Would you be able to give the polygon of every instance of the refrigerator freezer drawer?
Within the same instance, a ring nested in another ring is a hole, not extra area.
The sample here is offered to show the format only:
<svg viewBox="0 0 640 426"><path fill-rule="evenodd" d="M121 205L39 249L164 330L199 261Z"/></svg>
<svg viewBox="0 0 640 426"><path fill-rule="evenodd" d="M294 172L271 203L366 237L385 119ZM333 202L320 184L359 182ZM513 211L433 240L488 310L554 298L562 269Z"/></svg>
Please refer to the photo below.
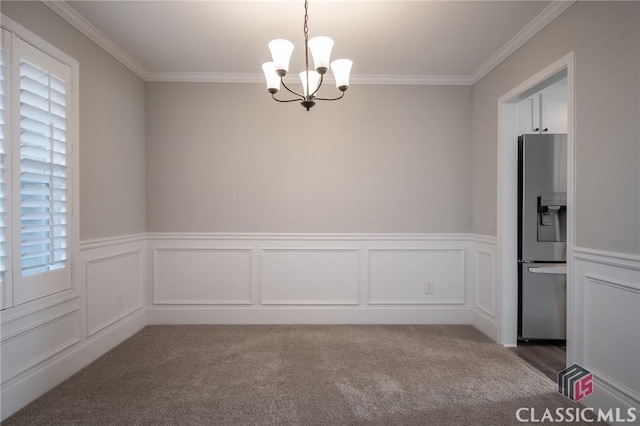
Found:
<svg viewBox="0 0 640 426"><path fill-rule="evenodd" d="M524 339L566 339L566 277L565 272L560 272L565 265L549 264L530 264L521 266L522 282L520 288L521 317L520 322L521 326L520 337Z"/></svg>

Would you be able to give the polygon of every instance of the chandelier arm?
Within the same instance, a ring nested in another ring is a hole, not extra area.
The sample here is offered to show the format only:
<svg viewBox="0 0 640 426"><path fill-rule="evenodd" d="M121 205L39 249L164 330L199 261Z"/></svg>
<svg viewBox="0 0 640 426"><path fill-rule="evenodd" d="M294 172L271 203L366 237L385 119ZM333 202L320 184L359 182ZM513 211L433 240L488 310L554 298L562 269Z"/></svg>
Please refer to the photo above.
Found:
<svg viewBox="0 0 640 426"><path fill-rule="evenodd" d="M332 101L338 100L344 97L344 96L346 92L342 92L342 93L339 97L333 98L324 98L316 97L315 100Z"/></svg>
<svg viewBox="0 0 640 426"><path fill-rule="evenodd" d="M291 93L295 95L300 97L300 99L305 100L305 97L301 94L294 91L287 86L282 78L281 79L281 83L284 88Z"/></svg>
<svg viewBox="0 0 640 426"><path fill-rule="evenodd" d="M278 102L284 103L293 102L298 102L301 100L299 99L288 99L284 100L278 99L275 97L275 94L272 94L273 101L274 100Z"/></svg>

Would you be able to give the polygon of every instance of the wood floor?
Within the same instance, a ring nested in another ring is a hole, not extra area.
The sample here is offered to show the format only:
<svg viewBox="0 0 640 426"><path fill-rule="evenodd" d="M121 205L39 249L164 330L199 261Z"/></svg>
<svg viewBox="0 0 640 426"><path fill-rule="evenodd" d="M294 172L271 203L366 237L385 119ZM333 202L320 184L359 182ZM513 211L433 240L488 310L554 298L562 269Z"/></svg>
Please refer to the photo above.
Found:
<svg viewBox="0 0 640 426"><path fill-rule="evenodd" d="M517 348L510 348L515 354L554 381L557 379L557 373L566 367L566 345L564 341L528 341L530 342L519 341Z"/></svg>

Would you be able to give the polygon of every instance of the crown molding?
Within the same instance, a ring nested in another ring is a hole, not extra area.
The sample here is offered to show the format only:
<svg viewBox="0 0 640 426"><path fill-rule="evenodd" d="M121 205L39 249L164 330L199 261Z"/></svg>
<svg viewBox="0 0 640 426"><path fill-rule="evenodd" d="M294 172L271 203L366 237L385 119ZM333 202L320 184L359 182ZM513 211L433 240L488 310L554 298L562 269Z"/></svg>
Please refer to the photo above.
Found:
<svg viewBox="0 0 640 426"><path fill-rule="evenodd" d="M523 45L568 8L578 0L555 0L519 32L470 75L351 75L351 84L374 85L474 85L487 74ZM145 81L160 82L203 82L226 83L264 83L262 73L217 73L195 72L150 72L73 9L63 0L40 0L44 4L138 76Z"/></svg>
<svg viewBox="0 0 640 426"><path fill-rule="evenodd" d="M109 54L142 79L147 80L148 71L139 63L101 32L81 15L68 5L65 1L57 0L41 0L41 2L86 36Z"/></svg>
<svg viewBox="0 0 640 426"><path fill-rule="evenodd" d="M563 12L578 0L554 0L554 1L495 53L469 76L472 85L476 83L497 66L533 37Z"/></svg>

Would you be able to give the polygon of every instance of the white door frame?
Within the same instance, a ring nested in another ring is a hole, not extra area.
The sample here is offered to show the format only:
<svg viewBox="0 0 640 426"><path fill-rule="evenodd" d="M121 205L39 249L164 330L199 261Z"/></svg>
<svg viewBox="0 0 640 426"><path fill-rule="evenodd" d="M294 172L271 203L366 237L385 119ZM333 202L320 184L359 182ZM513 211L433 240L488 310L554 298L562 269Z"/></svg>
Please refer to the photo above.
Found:
<svg viewBox="0 0 640 426"><path fill-rule="evenodd" d="M567 361L571 363L576 359L576 317L573 248L575 244L575 140L574 113L575 109L574 78L575 74L574 53L571 52L543 69L502 96L498 100L498 163L497 225L498 317L498 343L507 346L515 346L517 341L518 296L517 285L517 138L517 105L521 95L560 71L566 69L568 85L567 175Z"/></svg>

